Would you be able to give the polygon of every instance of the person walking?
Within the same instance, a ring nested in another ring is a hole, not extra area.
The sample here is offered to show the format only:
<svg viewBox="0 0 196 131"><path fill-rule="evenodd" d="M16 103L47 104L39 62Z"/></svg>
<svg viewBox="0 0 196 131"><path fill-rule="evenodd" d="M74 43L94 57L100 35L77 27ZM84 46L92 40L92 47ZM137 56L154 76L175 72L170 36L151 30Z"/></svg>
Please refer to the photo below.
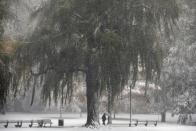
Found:
<svg viewBox="0 0 196 131"><path fill-rule="evenodd" d="M102 117L103 126L104 124L105 126L106 117L106 113L104 113Z"/></svg>

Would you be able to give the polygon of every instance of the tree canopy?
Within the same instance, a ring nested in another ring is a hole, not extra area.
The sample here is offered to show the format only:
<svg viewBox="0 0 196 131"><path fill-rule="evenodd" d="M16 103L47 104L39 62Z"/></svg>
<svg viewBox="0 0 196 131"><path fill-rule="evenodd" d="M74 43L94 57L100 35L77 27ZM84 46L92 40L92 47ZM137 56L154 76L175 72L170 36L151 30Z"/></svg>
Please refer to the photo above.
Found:
<svg viewBox="0 0 196 131"><path fill-rule="evenodd" d="M179 10L177 0L126 0L122 1L116 0L60 0L56 1L52 0L48 0L35 12L32 15L32 19L37 19L38 21L35 29L31 36L26 41L18 50L17 57L17 63L14 81L12 83L15 87L17 93L17 86L22 80L25 88L33 87L33 95L35 92L35 87L38 86L42 87L42 98L45 103L50 102L52 98L57 102L58 98L62 98L66 101L70 98L74 87L73 82L81 73L86 77L87 97L87 108L88 112L86 126L95 125L98 121L98 100L102 90L108 88L113 90L112 94L114 98L124 86L128 84L128 80L132 79L132 88L137 79L138 69L140 67L145 71L146 81L151 80L155 76L159 77L162 60L162 47L160 40L163 35L169 38L179 16ZM66 90L66 94L62 93Z"/></svg>

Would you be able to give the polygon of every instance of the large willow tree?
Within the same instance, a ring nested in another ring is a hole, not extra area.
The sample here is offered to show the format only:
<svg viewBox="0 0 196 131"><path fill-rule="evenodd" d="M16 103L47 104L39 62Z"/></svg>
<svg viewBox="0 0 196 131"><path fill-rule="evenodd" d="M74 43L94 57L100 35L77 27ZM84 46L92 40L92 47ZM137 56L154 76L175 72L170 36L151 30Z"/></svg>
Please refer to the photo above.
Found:
<svg viewBox="0 0 196 131"><path fill-rule="evenodd" d="M161 47L159 40L162 34L170 32L178 17L178 7L175 0L88 0L49 0L36 12L33 15L38 22L37 26L32 34L28 39L29 42L25 43L23 47L18 50L18 63L20 63L17 69L17 78L14 82L14 86L21 80L25 82L27 89L32 83L34 95L37 86L42 87L42 99L45 103L50 102L53 97L56 102L58 98L63 98L65 101L70 98L73 91L73 81L82 74L84 74L86 81L87 113L87 119L86 126L95 125L99 123L99 115L98 111L99 103L99 97L103 89L107 88L112 94L110 103L113 103L113 99L127 83L131 77L133 84L137 79L138 66L142 68L145 72L147 81L152 78L152 74L159 76L161 61Z"/></svg>

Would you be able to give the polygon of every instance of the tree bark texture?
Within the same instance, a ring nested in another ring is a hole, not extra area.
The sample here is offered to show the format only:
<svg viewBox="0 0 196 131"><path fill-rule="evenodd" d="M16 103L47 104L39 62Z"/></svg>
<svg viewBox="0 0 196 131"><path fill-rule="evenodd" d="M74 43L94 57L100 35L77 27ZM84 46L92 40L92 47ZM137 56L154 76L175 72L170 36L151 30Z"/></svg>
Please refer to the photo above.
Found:
<svg viewBox="0 0 196 131"><path fill-rule="evenodd" d="M85 125L85 126L89 127L87 126L94 126L94 127L98 125L99 125L99 91L98 78L97 80L98 76L98 69L96 65L91 63L88 63L86 75L86 82L87 90L86 88L87 104L87 121Z"/></svg>

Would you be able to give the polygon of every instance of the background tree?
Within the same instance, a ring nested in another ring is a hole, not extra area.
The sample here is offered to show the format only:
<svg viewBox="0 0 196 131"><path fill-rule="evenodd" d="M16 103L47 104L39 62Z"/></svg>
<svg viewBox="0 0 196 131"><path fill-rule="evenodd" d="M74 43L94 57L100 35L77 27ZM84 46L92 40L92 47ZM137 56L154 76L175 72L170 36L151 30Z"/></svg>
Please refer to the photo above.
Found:
<svg viewBox="0 0 196 131"><path fill-rule="evenodd" d="M8 2L5 0L0 0L0 111L1 113L5 113L5 108L4 106L6 102L6 97L8 93L9 79L10 73L9 75L8 60L8 55L6 51L5 50L5 45L3 40L3 36L4 32L3 22L7 16L8 12L7 14L8 10L7 12Z"/></svg>
<svg viewBox="0 0 196 131"><path fill-rule="evenodd" d="M15 50L20 44L19 43L20 40L24 39L24 35L21 35L19 32L24 29L19 28L22 26L24 26L24 20L23 23L19 20L18 16L18 7L22 7L26 9L28 8L30 10L25 2L26 1L12 0L0 0L0 94L0 109L3 113L5 109L6 99L6 97L11 90L9 87L10 84L12 79L11 77L14 72L11 68L12 68L11 64L13 61L12 57L13 58L15 51ZM27 0L29 1L31 0Z"/></svg>
<svg viewBox="0 0 196 131"><path fill-rule="evenodd" d="M161 107L163 116L167 116L165 114L167 110L174 110L179 107L184 105L185 103L189 101L192 105L192 111L194 108L194 97L193 93L195 92L195 86L194 75L195 69L194 58L195 54L193 50L195 50L194 46L195 46L194 40L195 38L195 34L193 33L195 29L193 28L195 24L195 7L194 9L195 1L184 1L182 8L182 16L178 23L179 25L180 32L174 30L174 34L175 33L177 37L173 41L174 45L171 46L170 45L165 54L167 54L164 59L162 71L161 79L160 83L162 88L162 95ZM166 121L166 119L162 119L162 121Z"/></svg>

